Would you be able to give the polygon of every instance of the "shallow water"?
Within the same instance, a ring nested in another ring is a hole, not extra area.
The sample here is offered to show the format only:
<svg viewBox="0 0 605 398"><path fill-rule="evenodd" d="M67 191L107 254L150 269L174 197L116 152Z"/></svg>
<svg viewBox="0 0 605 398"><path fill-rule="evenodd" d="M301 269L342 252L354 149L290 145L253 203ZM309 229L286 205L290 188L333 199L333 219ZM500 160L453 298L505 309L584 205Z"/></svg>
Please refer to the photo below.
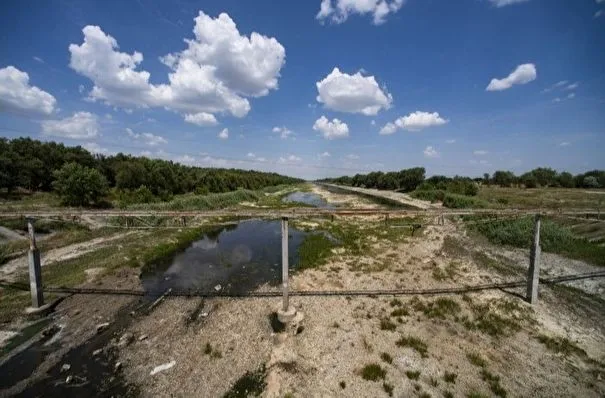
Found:
<svg viewBox="0 0 605 398"><path fill-rule="evenodd" d="M245 293L265 283L278 283L281 279L281 221L248 220L235 224L219 227L191 244L185 251L175 256L169 263L141 276L144 289L152 295L160 294L171 288L175 291L183 291L194 290L202 292L215 292L217 284L221 286L220 293ZM289 227L289 268L295 267L297 262L297 249L307 234Z"/></svg>
<svg viewBox="0 0 605 398"><path fill-rule="evenodd" d="M334 206L328 202L318 194L306 192L301 192L297 191L287 195L283 199L284 202L295 202L302 203L316 207L321 208L334 208Z"/></svg>

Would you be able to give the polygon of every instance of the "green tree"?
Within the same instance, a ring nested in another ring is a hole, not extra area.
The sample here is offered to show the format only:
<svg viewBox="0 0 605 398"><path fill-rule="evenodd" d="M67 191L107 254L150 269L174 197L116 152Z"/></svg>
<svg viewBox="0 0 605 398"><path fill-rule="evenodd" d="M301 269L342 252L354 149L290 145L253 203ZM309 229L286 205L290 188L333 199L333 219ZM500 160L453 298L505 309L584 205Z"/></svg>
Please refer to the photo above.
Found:
<svg viewBox="0 0 605 398"><path fill-rule="evenodd" d="M583 178L583 186L586 188L599 188L600 186L598 181L596 177L592 176L588 176Z"/></svg>
<svg viewBox="0 0 605 398"><path fill-rule="evenodd" d="M502 187L510 187L513 183L515 179L515 175L512 172L508 171L496 171L493 176L493 183Z"/></svg>
<svg viewBox="0 0 605 398"><path fill-rule="evenodd" d="M571 188L575 187L575 183L573 175L567 172L562 172L562 173L558 175L558 181L560 186L566 188Z"/></svg>
<svg viewBox="0 0 605 398"><path fill-rule="evenodd" d="M71 206L81 206L98 205L107 193L108 185L106 179L98 170L80 165L77 163L74 162L66 164L54 173L55 180L52 185L54 189L60 197L63 204Z"/></svg>

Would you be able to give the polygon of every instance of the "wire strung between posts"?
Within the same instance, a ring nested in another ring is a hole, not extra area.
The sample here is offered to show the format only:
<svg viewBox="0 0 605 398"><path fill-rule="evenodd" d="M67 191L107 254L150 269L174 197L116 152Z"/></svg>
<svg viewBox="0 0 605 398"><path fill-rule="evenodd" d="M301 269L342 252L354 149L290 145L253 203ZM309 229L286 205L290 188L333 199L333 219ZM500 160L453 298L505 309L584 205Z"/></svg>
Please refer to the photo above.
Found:
<svg viewBox="0 0 605 398"><path fill-rule="evenodd" d="M527 283L526 279L515 281L446 288L420 289L394 289L372 290L317 290L299 291L293 290L289 291L290 296L387 296L410 295L424 295L457 294L490 290L499 290L509 288L525 287ZM173 289L172 291L163 293L168 297L194 297L211 298L215 297L236 298L259 298L282 297L282 291L248 292L229 292L203 291L192 289L187 290ZM82 288L54 287L47 287L43 289L45 293L68 294L115 295L140 296L154 296L149 292L139 290L117 289ZM547 284L553 284L578 280L605 277L605 271L598 271L588 273L576 274L547 278L540 278L540 283ZM21 283L11 283L4 281L0 281L0 287L25 291L29 291L29 285ZM161 295L159 292L156 296Z"/></svg>

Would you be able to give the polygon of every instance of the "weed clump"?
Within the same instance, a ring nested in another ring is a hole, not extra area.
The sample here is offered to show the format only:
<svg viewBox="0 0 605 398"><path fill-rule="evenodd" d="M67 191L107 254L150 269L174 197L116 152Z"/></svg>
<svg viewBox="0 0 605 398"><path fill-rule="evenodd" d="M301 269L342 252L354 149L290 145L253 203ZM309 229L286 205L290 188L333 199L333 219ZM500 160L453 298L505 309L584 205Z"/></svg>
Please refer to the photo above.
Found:
<svg viewBox="0 0 605 398"><path fill-rule="evenodd" d="M388 319L384 318L380 320L380 326L381 330L387 330L392 331L396 330L396 324L395 324Z"/></svg>
<svg viewBox="0 0 605 398"><path fill-rule="evenodd" d="M386 374L386 370L384 370L379 364L374 363L364 366L361 372L361 375L363 379L371 381L377 381L385 378Z"/></svg>
<svg viewBox="0 0 605 398"><path fill-rule="evenodd" d="M398 317L405 316L409 315L409 312L407 308L403 307L400 307L395 309L390 313L391 317Z"/></svg>
<svg viewBox="0 0 605 398"><path fill-rule="evenodd" d="M345 381L341 381L340 380L339 385L341 389L345 389L346 387L346 383Z"/></svg>
<svg viewBox="0 0 605 398"><path fill-rule="evenodd" d="M393 385L386 382L383 382L383 388L385 392L386 392L389 397L393 396L393 389L394 389Z"/></svg>
<svg viewBox="0 0 605 398"><path fill-rule="evenodd" d="M389 354L385 352L383 352L380 357L385 362L389 364L392 364L393 360L392 356Z"/></svg>
<svg viewBox="0 0 605 398"><path fill-rule="evenodd" d="M266 386L265 380L266 372L265 366L263 364L259 369L253 372L248 371L236 381L229 391L223 395L223 398L246 398L250 396L260 396L264 390Z"/></svg>
<svg viewBox="0 0 605 398"><path fill-rule="evenodd" d="M411 371L409 370L405 372L406 376L411 380L418 380L421 372L419 371Z"/></svg>
<svg viewBox="0 0 605 398"><path fill-rule="evenodd" d="M413 349L419 353L423 358L428 358L428 348L426 343L422 340L416 337L411 336L407 337L403 336L398 340L396 341L396 345L400 347L408 347Z"/></svg>
<svg viewBox="0 0 605 398"><path fill-rule="evenodd" d="M546 346L547 349L556 353L561 353L566 356L574 354L580 357L586 357L587 355L586 351L585 351L567 338L557 337L551 337L541 334L537 338L539 342Z"/></svg>
<svg viewBox="0 0 605 398"><path fill-rule="evenodd" d="M500 377L491 373L484 368L481 373L482 379L487 382L492 392L495 395L501 398L506 398L507 394L506 390L500 385Z"/></svg>
<svg viewBox="0 0 605 398"><path fill-rule="evenodd" d="M470 363L478 367L484 368L487 364L486 360L478 353L472 352L468 352L466 355Z"/></svg>
<svg viewBox="0 0 605 398"><path fill-rule="evenodd" d="M444 381L447 383L455 384L456 383L457 375L458 374L454 373L446 371L444 375Z"/></svg>

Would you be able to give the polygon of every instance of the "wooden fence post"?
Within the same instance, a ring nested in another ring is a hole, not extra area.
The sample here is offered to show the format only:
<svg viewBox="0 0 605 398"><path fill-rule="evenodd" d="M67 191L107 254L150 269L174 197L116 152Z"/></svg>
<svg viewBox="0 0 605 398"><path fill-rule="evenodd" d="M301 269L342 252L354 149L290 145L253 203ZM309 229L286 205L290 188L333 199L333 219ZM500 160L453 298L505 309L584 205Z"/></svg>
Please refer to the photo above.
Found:
<svg viewBox="0 0 605 398"><path fill-rule="evenodd" d="M538 291L540 267L540 255L541 251L540 244L540 230L541 218L540 214L536 214L535 218L534 235L530 251L530 263L528 272L527 289L527 301L532 305L537 303L538 297Z"/></svg>

